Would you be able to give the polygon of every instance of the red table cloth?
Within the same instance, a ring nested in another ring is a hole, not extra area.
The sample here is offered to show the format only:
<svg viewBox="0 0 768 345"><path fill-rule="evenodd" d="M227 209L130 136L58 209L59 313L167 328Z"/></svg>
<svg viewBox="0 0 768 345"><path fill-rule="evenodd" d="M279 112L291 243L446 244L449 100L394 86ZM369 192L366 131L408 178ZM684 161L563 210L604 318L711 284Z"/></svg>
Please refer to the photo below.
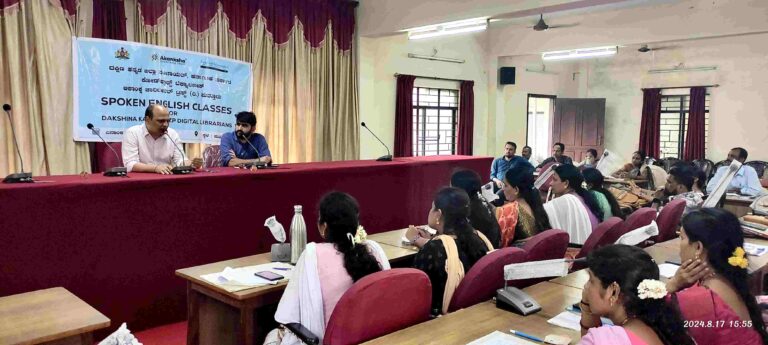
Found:
<svg viewBox="0 0 768 345"><path fill-rule="evenodd" d="M178 269L266 252L274 240L263 222L274 214L288 232L293 214L293 205L302 205L310 241L321 241L317 228L317 204L325 193L335 190L350 193L360 202L361 223L370 234L426 222L433 195L439 187L449 185L449 176L455 168L469 168L487 177L492 157L440 156L398 158L391 162L356 161L286 164L277 168L253 171L225 167L185 176L175 176L131 173L128 178L96 176L39 176L34 179L51 183L0 185L0 296L59 286L63 286L110 318L114 329L125 321L133 329L138 330L185 319L186 306L185 284L173 274Z"/></svg>

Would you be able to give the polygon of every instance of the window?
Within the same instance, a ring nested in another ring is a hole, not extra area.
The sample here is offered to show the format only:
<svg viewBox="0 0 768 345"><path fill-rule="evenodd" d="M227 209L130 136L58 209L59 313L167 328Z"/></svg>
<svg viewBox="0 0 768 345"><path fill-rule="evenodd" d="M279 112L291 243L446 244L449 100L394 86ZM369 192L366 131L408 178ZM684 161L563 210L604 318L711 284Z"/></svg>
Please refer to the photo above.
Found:
<svg viewBox="0 0 768 345"><path fill-rule="evenodd" d="M687 126L689 102L689 95L663 95L661 102L660 129L660 142L661 158L671 157L682 159L684 142L685 142ZM705 151L708 146L709 116L710 98L707 94L705 101Z"/></svg>
<svg viewBox="0 0 768 345"><path fill-rule="evenodd" d="M550 152L550 136L551 118L553 114L554 106L556 97L551 95L541 95L529 94L527 104L527 145L532 147L532 157L537 160L540 161L549 156ZM518 154L522 151L522 147L518 147Z"/></svg>
<svg viewBox="0 0 768 345"><path fill-rule="evenodd" d="M451 155L455 153L456 145L456 135L458 108L458 90L415 87L413 91L413 151L415 156L446 155Z"/></svg>

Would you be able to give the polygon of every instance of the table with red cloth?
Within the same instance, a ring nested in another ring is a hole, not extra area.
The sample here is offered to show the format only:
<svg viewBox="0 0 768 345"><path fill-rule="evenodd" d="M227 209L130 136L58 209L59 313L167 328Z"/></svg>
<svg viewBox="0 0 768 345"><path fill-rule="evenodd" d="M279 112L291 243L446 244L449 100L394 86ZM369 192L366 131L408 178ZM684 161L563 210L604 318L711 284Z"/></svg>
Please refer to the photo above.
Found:
<svg viewBox="0 0 768 345"><path fill-rule="evenodd" d="M352 194L359 201L361 223L370 234L425 223L433 196L439 187L448 185L450 175L455 168L473 169L486 179L492 161L492 157L452 156L396 158L392 162L350 161L285 164L275 168L253 171L231 168L214 168L212 172L200 172L185 176L130 173L128 177L106 177L99 175L37 176L35 184L0 184L0 297L58 286L64 287L113 320L112 329L127 321L130 329L138 330L186 319L185 284L174 276L174 270L269 251L274 239L263 222L274 214L288 232L293 214L293 205L302 205L307 228L308 241L321 241L316 225L318 202L325 193L336 190Z"/></svg>

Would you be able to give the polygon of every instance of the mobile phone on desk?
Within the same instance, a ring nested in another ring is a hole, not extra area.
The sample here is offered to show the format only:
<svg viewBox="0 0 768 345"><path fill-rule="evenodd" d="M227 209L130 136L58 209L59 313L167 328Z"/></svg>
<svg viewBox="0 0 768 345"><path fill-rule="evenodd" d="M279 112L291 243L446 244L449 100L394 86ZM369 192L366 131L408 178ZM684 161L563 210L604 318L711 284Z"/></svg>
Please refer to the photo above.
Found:
<svg viewBox="0 0 768 345"><path fill-rule="evenodd" d="M284 276L268 271L260 271L262 272L257 272L253 274L256 276L265 279L269 281L275 281L280 280L284 278Z"/></svg>

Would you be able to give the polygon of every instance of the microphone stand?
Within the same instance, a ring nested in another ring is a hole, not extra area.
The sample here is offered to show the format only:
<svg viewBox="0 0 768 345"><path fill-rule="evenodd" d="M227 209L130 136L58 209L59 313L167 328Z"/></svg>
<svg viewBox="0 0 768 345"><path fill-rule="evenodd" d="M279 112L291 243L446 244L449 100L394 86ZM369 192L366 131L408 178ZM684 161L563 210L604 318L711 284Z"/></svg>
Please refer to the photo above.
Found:
<svg viewBox="0 0 768 345"><path fill-rule="evenodd" d="M112 177L117 176L127 176L127 168L121 165L122 166L108 168L102 175ZM89 123L88 127L93 134L97 135L114 154L118 161L121 161L120 156L117 152L100 134L100 130Z"/></svg>
<svg viewBox="0 0 768 345"><path fill-rule="evenodd" d="M243 135L240 135L240 138L244 139L248 144L251 148L253 148L256 153L257 157L257 161L252 164L252 165L257 167L257 169L266 167L268 165L264 162L260 161L260 157L261 157L257 148L250 142L249 138L245 137L244 133Z"/></svg>
<svg viewBox="0 0 768 345"><path fill-rule="evenodd" d="M377 158L376 161L392 161L392 156L387 145L383 143L383 141L370 130L365 124L365 121L360 124L365 128L383 145L387 151L387 155Z"/></svg>
<svg viewBox="0 0 768 345"><path fill-rule="evenodd" d="M187 165L183 165L186 161L186 157L184 153L184 152L170 136L167 131L163 134L166 135L180 153L182 157L183 163L182 161L182 165L178 166L175 167L171 170L173 174L191 174L194 170L195 169L191 166Z"/></svg>
<svg viewBox="0 0 768 345"><path fill-rule="evenodd" d="M11 108L9 104L4 104L3 108L6 113L8 117L18 156L20 161L21 169L21 173L14 173L7 175L3 181L5 183L30 183L34 182L32 178L32 172L24 172L23 160L21 155L20 150L16 136L10 112Z"/></svg>

